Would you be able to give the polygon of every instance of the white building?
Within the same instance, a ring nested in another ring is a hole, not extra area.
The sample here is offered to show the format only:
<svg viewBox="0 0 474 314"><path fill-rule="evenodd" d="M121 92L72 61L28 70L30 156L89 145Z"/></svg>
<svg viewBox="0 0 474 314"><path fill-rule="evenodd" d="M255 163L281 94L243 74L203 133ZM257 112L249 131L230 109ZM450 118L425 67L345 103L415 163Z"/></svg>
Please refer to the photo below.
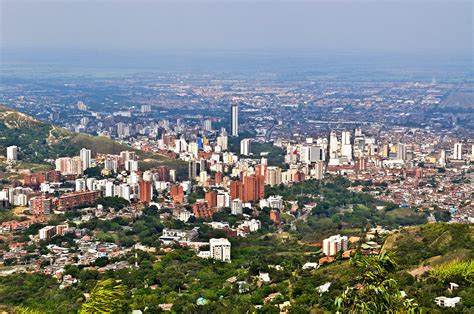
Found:
<svg viewBox="0 0 474 314"><path fill-rule="evenodd" d="M260 200L259 204L261 208L266 207L272 208L275 209L279 209L279 210L283 209L283 200L281 196L279 195L275 195L277 196L270 196L266 199L264 199Z"/></svg>
<svg viewBox="0 0 474 314"><path fill-rule="evenodd" d="M241 200L239 199L233 199L231 203L231 214L234 215L241 215L243 212L243 205Z"/></svg>
<svg viewBox="0 0 474 314"><path fill-rule="evenodd" d="M130 172L134 172L138 171L138 161L136 160L127 160L125 163L125 169Z"/></svg>
<svg viewBox="0 0 474 314"><path fill-rule="evenodd" d="M86 189L86 183L85 179L81 179L83 178L79 179L76 179L75 182L75 191L77 192L81 191L85 191Z"/></svg>
<svg viewBox="0 0 474 314"><path fill-rule="evenodd" d="M91 150L84 148L83 147L80 151L80 159L82 163L82 170L84 171L89 168L91 167Z"/></svg>
<svg viewBox="0 0 474 314"><path fill-rule="evenodd" d="M231 260L231 244L228 239L224 238L211 238L209 242L210 246L210 255L212 259L217 260L223 262L230 262Z"/></svg>
<svg viewBox="0 0 474 314"><path fill-rule="evenodd" d="M231 135L235 137L238 137L239 131L238 111L238 106L237 104L233 104L231 108Z"/></svg>
<svg viewBox="0 0 474 314"><path fill-rule="evenodd" d="M341 251L345 251L347 250L348 240L347 236L345 236L335 235L323 240L323 244L322 249L323 253L327 256L333 256L337 254L337 252Z"/></svg>
<svg viewBox="0 0 474 314"><path fill-rule="evenodd" d="M242 139L240 143L240 154L245 156L249 156L251 152L251 139Z"/></svg>
<svg viewBox="0 0 474 314"><path fill-rule="evenodd" d="M7 161L17 161L18 157L18 147L16 146L10 146L8 147L7 148Z"/></svg>
<svg viewBox="0 0 474 314"><path fill-rule="evenodd" d="M456 143L454 146L453 155L453 159L456 160L462 160L462 143Z"/></svg>
<svg viewBox="0 0 474 314"><path fill-rule="evenodd" d="M455 307L457 303L458 303L462 300L461 299L460 297L447 298L449 297L440 296L440 297L435 298L435 302L438 306L443 307Z"/></svg>

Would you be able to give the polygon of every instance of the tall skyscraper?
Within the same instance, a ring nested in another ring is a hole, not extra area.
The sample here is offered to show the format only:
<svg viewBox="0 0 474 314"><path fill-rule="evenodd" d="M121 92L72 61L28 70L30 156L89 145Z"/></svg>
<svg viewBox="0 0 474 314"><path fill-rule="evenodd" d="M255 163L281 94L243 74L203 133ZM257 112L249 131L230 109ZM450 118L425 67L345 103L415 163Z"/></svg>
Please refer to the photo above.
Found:
<svg viewBox="0 0 474 314"><path fill-rule="evenodd" d="M338 140L336 131L332 130L330 134L329 145L329 158L330 156L329 164L332 165L338 165L339 163L339 146L340 144Z"/></svg>
<svg viewBox="0 0 474 314"><path fill-rule="evenodd" d="M238 106L237 104L233 104L231 108L231 135L235 137L238 137L239 130L238 111Z"/></svg>
<svg viewBox="0 0 474 314"><path fill-rule="evenodd" d="M194 180L196 178L197 174L197 164L196 160L190 160L188 164L188 176L190 180Z"/></svg>
<svg viewBox="0 0 474 314"><path fill-rule="evenodd" d="M349 162L352 161L352 150L351 137L351 133L348 131L343 131L342 134L342 139L341 152L342 156L346 157Z"/></svg>
<svg viewBox="0 0 474 314"><path fill-rule="evenodd" d="M84 148L83 147L80 151L80 157L82 164L82 170L84 171L89 168L91 167L91 150Z"/></svg>
<svg viewBox="0 0 474 314"><path fill-rule="evenodd" d="M462 143L455 143L454 148L453 155L453 159L456 160L462 160Z"/></svg>

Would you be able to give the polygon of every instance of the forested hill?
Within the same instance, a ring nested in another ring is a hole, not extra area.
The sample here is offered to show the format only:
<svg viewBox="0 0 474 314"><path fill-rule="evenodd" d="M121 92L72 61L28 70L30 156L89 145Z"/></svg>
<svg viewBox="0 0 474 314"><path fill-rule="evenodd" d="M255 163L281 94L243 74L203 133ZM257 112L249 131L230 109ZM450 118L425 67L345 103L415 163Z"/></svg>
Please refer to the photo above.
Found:
<svg viewBox="0 0 474 314"><path fill-rule="evenodd" d="M121 144L109 138L71 132L65 129L37 120L32 117L2 105L0 105L0 155L6 155L6 147L13 145L20 147L19 158L21 161L33 163L43 163L45 159L52 159L65 156L74 156L79 154L80 149L85 148L91 149L93 154L98 153L117 154L121 151L132 149L130 147ZM138 155L143 159L148 159L154 164L159 163L168 164L172 166L180 166L179 162L156 154L137 151Z"/></svg>

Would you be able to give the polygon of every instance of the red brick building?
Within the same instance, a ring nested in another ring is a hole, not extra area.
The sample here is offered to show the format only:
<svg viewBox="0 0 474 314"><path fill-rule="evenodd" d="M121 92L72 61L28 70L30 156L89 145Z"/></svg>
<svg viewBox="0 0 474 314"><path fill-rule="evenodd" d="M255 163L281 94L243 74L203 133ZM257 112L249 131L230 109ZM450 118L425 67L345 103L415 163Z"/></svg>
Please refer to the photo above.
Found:
<svg viewBox="0 0 474 314"><path fill-rule="evenodd" d="M77 192L73 193L65 194L59 197L57 201L57 209L60 211L64 211L73 208L77 206L90 206L95 204L96 200L100 197L101 193L100 191L84 191L82 192Z"/></svg>
<svg viewBox="0 0 474 314"><path fill-rule="evenodd" d="M247 202L255 202L259 200L264 198L264 176L254 174L249 176L245 176L243 182L243 190L242 201Z"/></svg>
<svg viewBox="0 0 474 314"><path fill-rule="evenodd" d="M176 184L171 186L170 193L172 199L174 203L183 203L184 201L184 191L182 186L178 184Z"/></svg>
<svg viewBox="0 0 474 314"><path fill-rule="evenodd" d="M264 198L264 176L260 175L252 174L253 175L244 176L242 181L231 181L229 189L230 189L230 195L232 200L237 198L242 200L244 202L255 202L259 200Z"/></svg>
<svg viewBox="0 0 474 314"><path fill-rule="evenodd" d="M24 175L23 181L24 180L24 185L30 185L41 184L45 182L60 182L61 178L61 174L59 171L51 170L53 171L35 173L29 174Z"/></svg>
<svg viewBox="0 0 474 314"><path fill-rule="evenodd" d="M205 200L210 208L213 208L217 206L217 192L215 191L209 191L205 193Z"/></svg>
<svg viewBox="0 0 474 314"><path fill-rule="evenodd" d="M156 168L156 172L158 175L158 180L160 181L169 182L170 180L170 167L166 166L160 166Z"/></svg>
<svg viewBox="0 0 474 314"><path fill-rule="evenodd" d="M194 216L197 218L212 218L213 214L218 211L217 210L216 208L211 208L209 207L207 202L201 201L197 201L197 202L193 204L192 208Z"/></svg>
<svg viewBox="0 0 474 314"><path fill-rule="evenodd" d="M150 203L152 199L152 185L150 181L144 181L144 180L139 182L139 201L142 203Z"/></svg>
<svg viewBox="0 0 474 314"><path fill-rule="evenodd" d="M37 196L30 199L30 209L31 213L35 216L41 216L50 214L50 212L53 208L53 198L41 196Z"/></svg>

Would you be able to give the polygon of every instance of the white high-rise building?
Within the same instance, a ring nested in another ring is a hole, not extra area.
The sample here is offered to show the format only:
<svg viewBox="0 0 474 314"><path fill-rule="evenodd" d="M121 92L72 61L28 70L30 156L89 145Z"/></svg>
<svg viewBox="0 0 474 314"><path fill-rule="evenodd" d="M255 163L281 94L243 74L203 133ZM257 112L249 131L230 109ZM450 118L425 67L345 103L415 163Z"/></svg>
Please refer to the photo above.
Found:
<svg viewBox="0 0 474 314"><path fill-rule="evenodd" d="M238 137L239 133L239 129L238 112L238 106L237 104L233 104L231 108L231 135L235 137Z"/></svg>
<svg viewBox="0 0 474 314"><path fill-rule="evenodd" d="M322 249L323 253L327 256L333 256L337 254L337 252L341 251L345 251L347 250L348 240L347 236L345 236L335 235L323 240L323 244Z"/></svg>
<svg viewBox="0 0 474 314"><path fill-rule="evenodd" d="M18 147L16 146L10 146L8 147L7 148L7 161L17 161L18 157Z"/></svg>
<svg viewBox="0 0 474 314"><path fill-rule="evenodd" d="M453 159L456 160L462 160L462 143L455 143L454 148L453 155Z"/></svg>
<svg viewBox="0 0 474 314"><path fill-rule="evenodd" d="M228 239L224 238L212 238L209 240L210 248L210 257L215 260L223 262L230 262L231 260L231 244Z"/></svg>
<svg viewBox="0 0 474 314"><path fill-rule="evenodd" d="M108 181L105 185L105 196L108 197L113 197L114 195L114 183L110 181Z"/></svg>
<svg viewBox="0 0 474 314"><path fill-rule="evenodd" d="M341 151L341 155L345 157L349 162L352 161L352 150L351 137L351 133L348 131L343 131L342 134L342 140Z"/></svg>
<svg viewBox="0 0 474 314"><path fill-rule="evenodd" d="M446 166L446 150L442 149L440 152L439 158L438 162L439 166L444 167Z"/></svg>
<svg viewBox="0 0 474 314"><path fill-rule="evenodd" d="M340 144L338 140L336 131L331 131L330 135L329 146L329 158L330 156L329 164L332 165L339 165L339 146Z"/></svg>
<svg viewBox="0 0 474 314"><path fill-rule="evenodd" d="M82 164L82 170L84 171L89 168L91 167L91 150L84 148L83 147L80 151L80 157Z"/></svg>
<svg viewBox="0 0 474 314"><path fill-rule="evenodd" d="M130 201L131 197L131 188L128 184L124 183L120 185L120 194L119 196L129 201Z"/></svg>
<svg viewBox="0 0 474 314"><path fill-rule="evenodd" d="M251 139L242 139L240 143L240 154L245 156L249 156L251 152Z"/></svg>

